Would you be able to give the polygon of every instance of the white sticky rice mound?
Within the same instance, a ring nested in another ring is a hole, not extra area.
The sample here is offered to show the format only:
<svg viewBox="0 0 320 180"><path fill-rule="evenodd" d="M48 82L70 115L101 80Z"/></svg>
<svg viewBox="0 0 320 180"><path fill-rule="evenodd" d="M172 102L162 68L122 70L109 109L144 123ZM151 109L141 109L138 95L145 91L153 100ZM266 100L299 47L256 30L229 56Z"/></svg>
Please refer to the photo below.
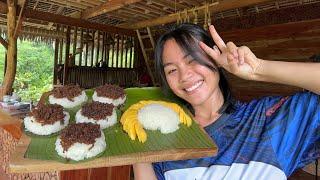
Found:
<svg viewBox="0 0 320 180"><path fill-rule="evenodd" d="M126 99L126 96L115 99L108 98L106 97L102 97L97 95L96 91L94 91L94 93L92 97L93 101L97 101L103 103L114 104L112 105L116 106L120 105L124 103Z"/></svg>
<svg viewBox="0 0 320 180"><path fill-rule="evenodd" d="M81 109L77 112L75 117L76 121L76 123L86 123L90 122L94 124L98 124L100 125L100 129L104 129L113 125L116 124L117 120L117 116L115 108L113 108L113 110L112 115L105 118L106 119L94 120L93 118L89 118L85 116L82 115L81 110Z"/></svg>
<svg viewBox="0 0 320 180"><path fill-rule="evenodd" d="M101 131L101 135L100 137L95 139L95 142L92 148L92 144L79 143L75 143L69 147L67 151L64 151L62 146L60 136L57 139L55 143L55 149L59 155L65 158L71 159L77 161L93 157L103 152L106 148L106 143L104 133L100 130Z"/></svg>
<svg viewBox="0 0 320 180"><path fill-rule="evenodd" d="M165 106L158 104L150 104L145 106L138 111L138 120L142 125L145 129L152 130L159 130L164 134L171 133L179 129L179 123L180 123L178 114L176 112L169 108Z"/></svg>
<svg viewBox="0 0 320 180"><path fill-rule="evenodd" d="M81 95L77 96L72 99L75 101L71 101L66 98L67 97L63 98L56 98L52 95L49 96L49 103L52 104L58 104L64 107L65 108L72 108L77 106L83 103L84 102L86 102L88 98L85 92L86 91L82 91Z"/></svg>
<svg viewBox="0 0 320 180"><path fill-rule="evenodd" d="M64 120L64 124L62 126L59 120L53 124L49 124L43 125L41 123L37 122L35 118L32 116L28 116L24 118L24 125L26 129L26 130L38 135L49 135L57 132L65 128L69 123L70 116L68 112L64 111L63 113L65 114Z"/></svg>

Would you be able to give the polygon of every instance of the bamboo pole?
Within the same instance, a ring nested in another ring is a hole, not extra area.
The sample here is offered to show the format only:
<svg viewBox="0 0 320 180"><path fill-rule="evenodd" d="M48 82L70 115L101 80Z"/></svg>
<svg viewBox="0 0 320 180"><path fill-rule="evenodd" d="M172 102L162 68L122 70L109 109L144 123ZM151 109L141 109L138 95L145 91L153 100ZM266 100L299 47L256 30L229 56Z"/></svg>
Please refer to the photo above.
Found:
<svg viewBox="0 0 320 180"><path fill-rule="evenodd" d="M110 66L109 64L110 62L109 54L110 50L110 46L107 42L106 49L106 60L105 60L107 65L108 65L109 68ZM107 34L107 40L109 35L110 36L111 35Z"/></svg>
<svg viewBox="0 0 320 180"><path fill-rule="evenodd" d="M127 44L128 40L128 36L125 36L126 45L125 48L125 67L128 68L128 46L127 48L128 42Z"/></svg>
<svg viewBox="0 0 320 180"><path fill-rule="evenodd" d="M93 67L94 52L94 48L95 36L95 32L96 31L92 30L92 38L94 39L92 39L91 54L91 67Z"/></svg>
<svg viewBox="0 0 320 180"><path fill-rule="evenodd" d="M66 38L66 42L65 57L64 68L63 81L63 85L66 85L67 84L68 72L68 68L70 61L69 63L70 59L69 57L70 47L70 31L71 29L69 25L67 28Z"/></svg>
<svg viewBox="0 0 320 180"><path fill-rule="evenodd" d="M72 62L73 67L75 65L76 57L77 43L77 37L78 27L76 27L74 28L74 32L73 36L74 34L73 39L73 54L72 57L73 55Z"/></svg>
<svg viewBox="0 0 320 180"><path fill-rule="evenodd" d="M7 21L8 33L7 31L8 39L7 62L6 71L3 82L3 85L1 89L0 96L1 101L3 97L3 96L12 92L12 88L14 81L16 73L17 59L17 38L14 37L14 32L16 25L16 4L17 4L16 0L7 0L8 9L7 16Z"/></svg>
<svg viewBox="0 0 320 180"><path fill-rule="evenodd" d="M81 28L80 42L80 46L81 50L79 57L79 66L82 66L82 61L83 47L83 28Z"/></svg>
<svg viewBox="0 0 320 180"><path fill-rule="evenodd" d="M115 51L114 53L115 49L115 35L110 35L113 40L113 43L111 44L112 48L111 54L112 52L111 56L112 55L111 59L112 63L112 66L110 67L114 67L114 59Z"/></svg>
<svg viewBox="0 0 320 180"><path fill-rule="evenodd" d="M120 55L119 51L119 47L120 37L118 36L120 36L118 33L117 40L117 45L116 58L116 67L119 67L119 53Z"/></svg>
<svg viewBox="0 0 320 180"><path fill-rule="evenodd" d="M57 83L57 73L58 63L58 59L59 53L58 55L59 51L59 41L58 37L55 41L55 45L54 48L55 46L54 52L55 50L54 55L54 66L53 70L54 70L53 80L53 84L56 85ZM57 31L59 28L60 27L57 27Z"/></svg>
<svg viewBox="0 0 320 180"><path fill-rule="evenodd" d="M89 35L89 31L90 30L86 29L86 43L85 58L85 66L87 66L88 60L88 46L89 44L88 39Z"/></svg>
<svg viewBox="0 0 320 180"><path fill-rule="evenodd" d="M105 50L106 42L105 44L106 40L106 33L104 32L101 34L103 35L102 46L102 52L101 56L102 54L101 62L104 62L106 57L105 54Z"/></svg>
<svg viewBox="0 0 320 180"><path fill-rule="evenodd" d="M59 49L60 47L59 54L60 52L59 56L59 60L58 64L63 64L63 47L64 41L62 38L60 42L60 46ZM64 31L64 27L62 26L61 25L60 29L63 33Z"/></svg>
<svg viewBox="0 0 320 180"><path fill-rule="evenodd" d="M99 57L100 45L100 31L97 31L97 51L96 56L95 65L97 65L99 61Z"/></svg>
<svg viewBox="0 0 320 180"><path fill-rule="evenodd" d="M123 68L124 67L123 64L124 64L123 61L123 55L124 51L123 53L124 47L124 42L123 44L124 40L124 36L122 34L121 37L121 48L120 46L121 50L121 51L120 55L121 53L120 58L120 67Z"/></svg>

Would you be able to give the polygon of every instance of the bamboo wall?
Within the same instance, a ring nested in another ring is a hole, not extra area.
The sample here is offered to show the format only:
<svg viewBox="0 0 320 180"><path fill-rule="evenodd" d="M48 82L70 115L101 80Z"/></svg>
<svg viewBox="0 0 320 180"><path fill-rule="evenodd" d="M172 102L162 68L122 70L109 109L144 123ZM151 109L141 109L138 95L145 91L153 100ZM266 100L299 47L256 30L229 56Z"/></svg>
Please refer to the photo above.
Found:
<svg viewBox="0 0 320 180"><path fill-rule="evenodd" d="M78 84L84 88L90 88L107 83L117 84L124 87L128 87L137 83L139 75L137 68L138 68L142 65L138 61L137 44L136 37L118 34L113 34L96 30L80 28L78 27L65 27L61 26L56 28L60 31L65 32L66 36L65 38L56 39L55 46L54 84Z"/></svg>

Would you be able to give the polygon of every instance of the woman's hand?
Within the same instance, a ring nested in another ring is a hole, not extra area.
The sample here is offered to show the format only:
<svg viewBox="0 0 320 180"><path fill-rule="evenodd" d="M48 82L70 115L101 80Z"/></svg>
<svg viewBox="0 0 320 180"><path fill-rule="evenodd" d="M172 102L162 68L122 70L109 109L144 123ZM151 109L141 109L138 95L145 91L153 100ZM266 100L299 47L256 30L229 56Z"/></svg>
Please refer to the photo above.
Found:
<svg viewBox="0 0 320 180"><path fill-rule="evenodd" d="M229 72L235 75L244 79L252 80L256 80L256 74L257 70L261 65L262 60L257 58L256 57L249 48L245 46L238 47L232 42L228 42L226 45L215 29L212 24L209 28L212 37L216 45L212 48L201 42L199 44L202 49L220 66L227 70Z"/></svg>

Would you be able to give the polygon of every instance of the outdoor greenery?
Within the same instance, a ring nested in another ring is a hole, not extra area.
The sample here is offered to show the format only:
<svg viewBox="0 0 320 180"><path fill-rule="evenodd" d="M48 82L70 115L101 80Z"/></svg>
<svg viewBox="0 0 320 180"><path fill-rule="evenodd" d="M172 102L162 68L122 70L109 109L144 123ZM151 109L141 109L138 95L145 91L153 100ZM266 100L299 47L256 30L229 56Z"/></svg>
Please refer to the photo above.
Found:
<svg viewBox="0 0 320 180"><path fill-rule="evenodd" d="M52 88L53 75L53 66L54 50L53 45L49 45L44 43L25 41L18 40L17 71L13 88L16 93L21 97L23 101L37 101L41 97L42 93L47 91ZM2 84L4 76L4 69L5 49L1 44L0 49L0 80Z"/></svg>

